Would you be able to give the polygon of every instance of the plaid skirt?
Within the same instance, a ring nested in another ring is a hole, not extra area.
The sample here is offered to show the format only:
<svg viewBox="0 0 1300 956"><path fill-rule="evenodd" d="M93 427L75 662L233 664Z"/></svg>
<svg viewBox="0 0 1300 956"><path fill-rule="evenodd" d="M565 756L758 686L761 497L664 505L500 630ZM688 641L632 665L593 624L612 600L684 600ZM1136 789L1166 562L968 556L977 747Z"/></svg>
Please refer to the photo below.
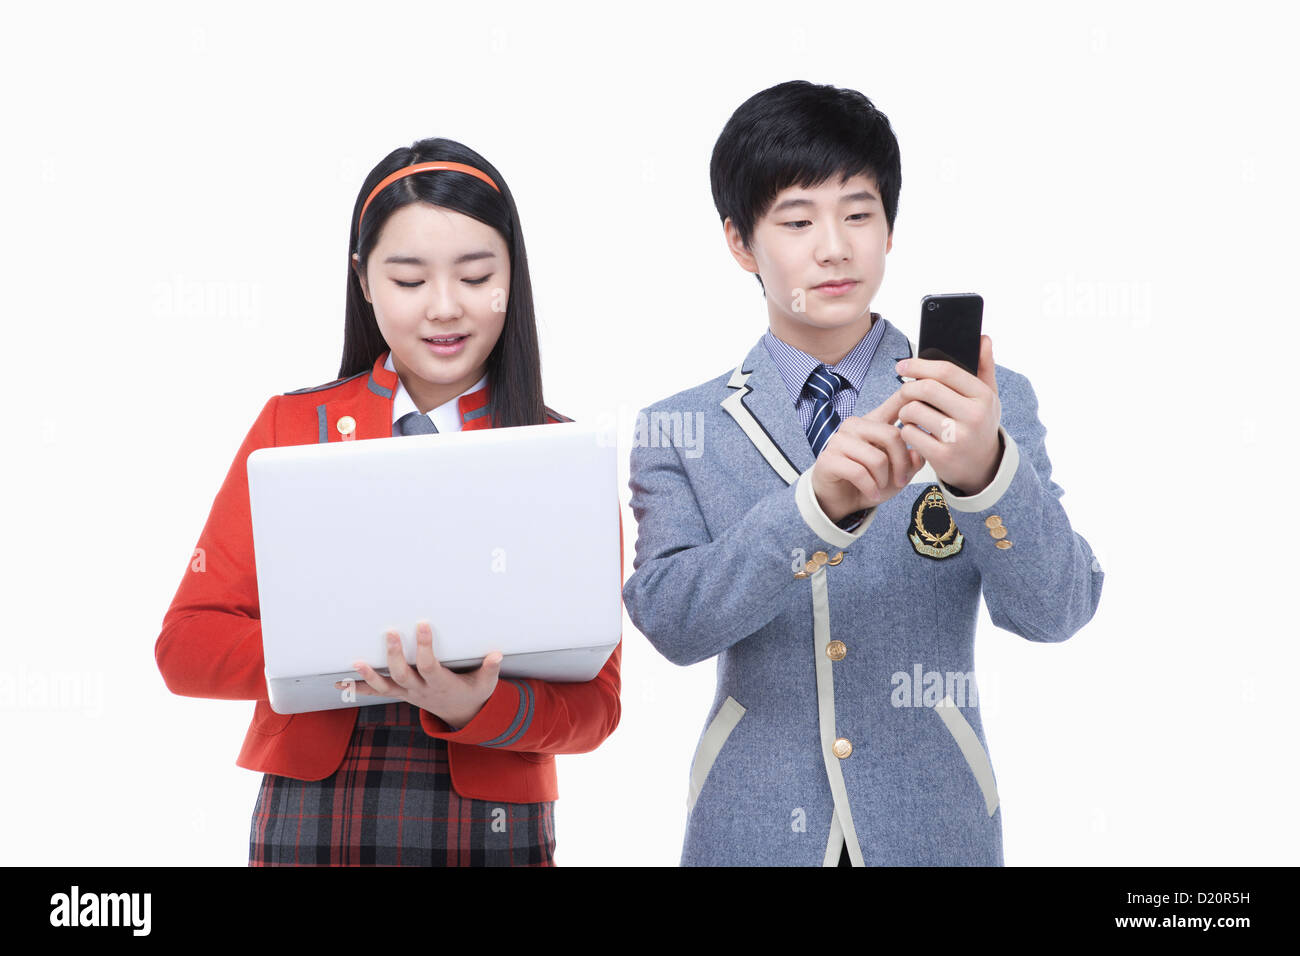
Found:
<svg viewBox="0 0 1300 956"><path fill-rule="evenodd" d="M306 781L265 773L251 820L249 865L530 866L555 866L554 802L521 804L478 800L459 796L452 787L445 741L425 734L415 706L403 701L361 707L343 762L335 772L321 781Z"/></svg>

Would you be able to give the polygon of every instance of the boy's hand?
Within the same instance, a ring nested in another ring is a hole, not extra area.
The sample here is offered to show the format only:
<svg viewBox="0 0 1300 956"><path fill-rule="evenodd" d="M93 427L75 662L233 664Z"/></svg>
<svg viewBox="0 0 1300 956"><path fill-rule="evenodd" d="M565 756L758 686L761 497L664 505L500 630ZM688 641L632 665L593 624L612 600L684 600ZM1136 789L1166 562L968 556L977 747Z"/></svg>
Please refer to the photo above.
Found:
<svg viewBox="0 0 1300 956"><path fill-rule="evenodd" d="M414 670L406 661L397 632L388 631L388 664L390 676L385 678L364 662L355 662L354 667L366 683L356 683L355 690L359 695L393 697L405 700L432 713L454 728L461 729L473 719L493 692L497 684L502 656L498 650L488 653L479 669L462 674L452 671L439 663L432 651L432 628L426 620L417 623L417 661Z"/></svg>
<svg viewBox="0 0 1300 956"><path fill-rule="evenodd" d="M945 484L969 494L976 494L991 483L1001 461L1002 449L998 431L1001 413L990 337L982 334L978 377L950 361L913 358L898 363L897 372L918 380L903 384L898 391L905 398L898 418L903 422L902 437L928 461Z"/></svg>
<svg viewBox="0 0 1300 956"><path fill-rule="evenodd" d="M814 493L824 513L834 522L852 513L881 504L907 485L925 462L916 448L907 450L902 432L894 425L900 410L907 401L901 388L868 414L846 418L825 445L813 466L811 480Z"/></svg>

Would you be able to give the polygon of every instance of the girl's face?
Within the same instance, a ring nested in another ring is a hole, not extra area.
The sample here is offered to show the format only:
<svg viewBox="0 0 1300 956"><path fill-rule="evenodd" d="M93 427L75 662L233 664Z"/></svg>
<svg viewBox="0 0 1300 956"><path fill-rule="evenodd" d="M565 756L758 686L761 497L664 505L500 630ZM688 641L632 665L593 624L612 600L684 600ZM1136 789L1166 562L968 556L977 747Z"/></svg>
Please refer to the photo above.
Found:
<svg viewBox="0 0 1300 956"><path fill-rule="evenodd" d="M392 351L393 366L417 407L424 413L471 388L483 376L489 356L504 326L510 280L509 254L504 239L494 228L461 213L421 202L405 205L389 217L359 277L365 297L373 306L379 330ZM354 253L354 268L361 265Z"/></svg>

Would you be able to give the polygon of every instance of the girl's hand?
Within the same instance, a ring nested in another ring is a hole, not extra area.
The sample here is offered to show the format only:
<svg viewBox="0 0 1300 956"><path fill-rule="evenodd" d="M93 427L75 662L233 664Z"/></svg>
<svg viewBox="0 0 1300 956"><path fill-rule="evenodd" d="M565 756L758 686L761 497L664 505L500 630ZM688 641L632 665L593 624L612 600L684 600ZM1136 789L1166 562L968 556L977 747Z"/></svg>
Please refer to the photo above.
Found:
<svg viewBox="0 0 1300 956"><path fill-rule="evenodd" d="M466 726L477 714L496 687L503 655L496 650L488 654L479 669L463 674L454 672L441 665L435 657L432 648L432 630L428 620L417 623L417 662L414 670L406 661L398 634L392 630L388 632L388 665L391 676L385 678L364 662L355 662L353 666L364 680L365 684L357 683L355 689L360 695L393 697L405 700L432 713L457 730ZM336 686L342 687L344 682L336 682Z"/></svg>

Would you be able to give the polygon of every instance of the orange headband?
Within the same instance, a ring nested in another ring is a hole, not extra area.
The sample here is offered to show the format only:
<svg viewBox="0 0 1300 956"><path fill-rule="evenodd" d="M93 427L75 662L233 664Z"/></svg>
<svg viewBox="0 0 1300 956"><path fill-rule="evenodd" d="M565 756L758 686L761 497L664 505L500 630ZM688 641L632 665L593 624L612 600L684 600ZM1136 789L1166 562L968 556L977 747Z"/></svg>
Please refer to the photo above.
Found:
<svg viewBox="0 0 1300 956"><path fill-rule="evenodd" d="M376 185L365 201L358 219L358 237L359 235L361 222L370 203L380 191L397 180L416 173L433 170L442 170L457 171L469 174L478 178L490 185L500 194L500 189L489 176L476 168L462 163L443 161L432 161L411 165L400 169L387 176Z"/></svg>

